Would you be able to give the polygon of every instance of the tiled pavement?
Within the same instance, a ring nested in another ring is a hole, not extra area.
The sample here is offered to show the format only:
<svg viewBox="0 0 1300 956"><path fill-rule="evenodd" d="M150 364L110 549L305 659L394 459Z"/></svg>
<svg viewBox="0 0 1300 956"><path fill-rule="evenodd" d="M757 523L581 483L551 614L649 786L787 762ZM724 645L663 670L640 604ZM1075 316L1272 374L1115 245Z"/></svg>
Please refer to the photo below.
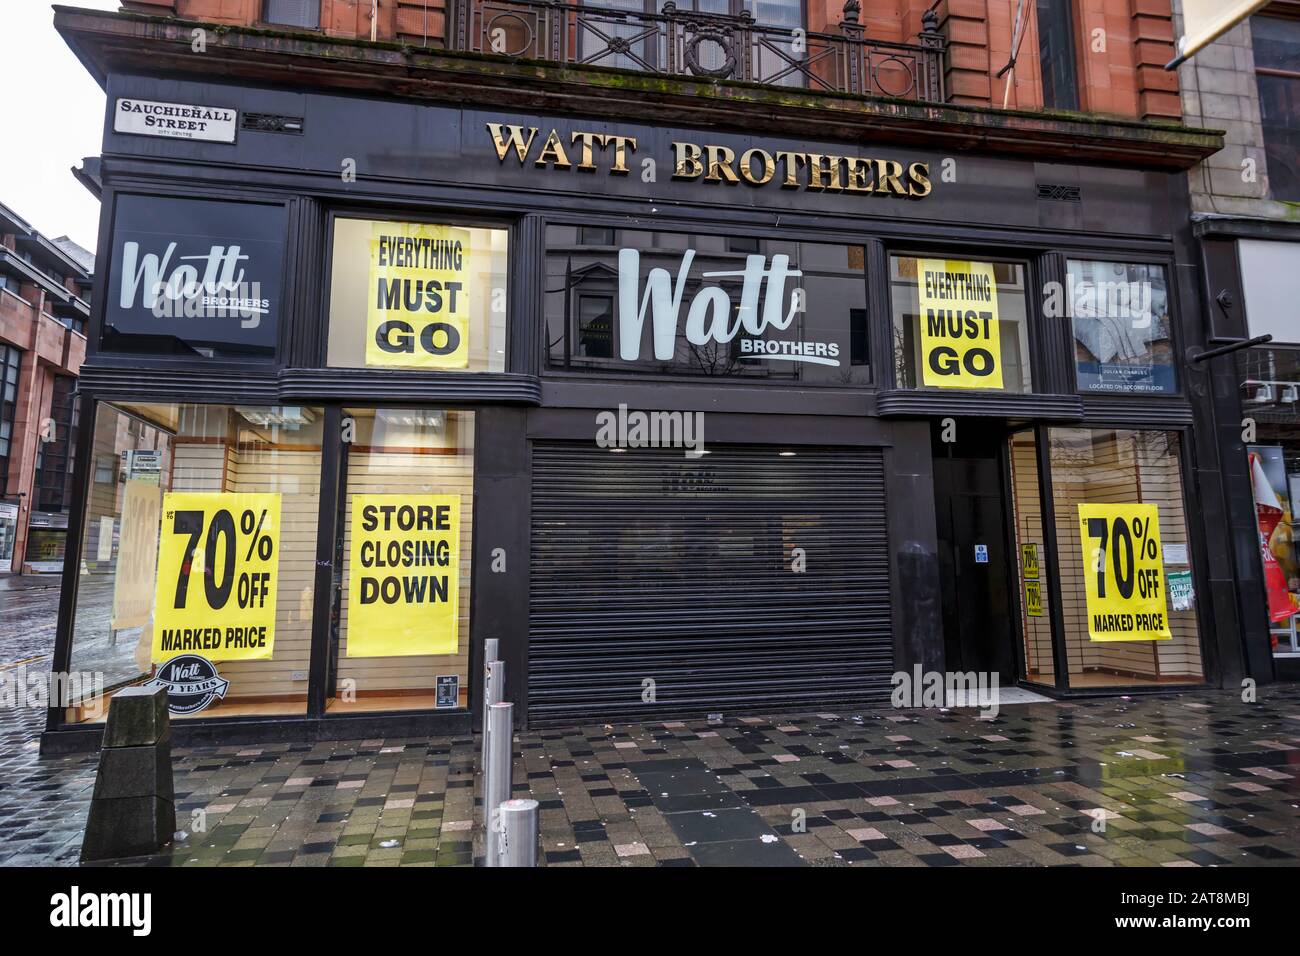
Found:
<svg viewBox="0 0 1300 956"><path fill-rule="evenodd" d="M1008 706L992 721L973 711L871 711L589 727L521 733L516 742L515 795L530 793L541 802L542 842L546 865L632 866L675 865L1131 866L1294 865L1300 854L1300 687L1261 688L1258 704L1221 692ZM182 748L174 752L179 821L191 831L193 811L202 811L207 826L157 857L133 862L160 865L469 865L480 838L473 822L475 740L403 738L309 744ZM74 863L96 768L94 757L35 758L36 714L0 712L0 864Z"/></svg>

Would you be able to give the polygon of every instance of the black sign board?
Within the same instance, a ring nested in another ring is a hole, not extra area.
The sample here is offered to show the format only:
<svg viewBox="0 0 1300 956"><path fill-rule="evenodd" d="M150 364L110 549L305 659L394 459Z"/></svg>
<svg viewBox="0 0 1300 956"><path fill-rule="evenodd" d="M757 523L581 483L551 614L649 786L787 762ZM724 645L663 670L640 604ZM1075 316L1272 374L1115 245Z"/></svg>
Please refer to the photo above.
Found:
<svg viewBox="0 0 1300 956"><path fill-rule="evenodd" d="M273 358L282 304L282 285L287 217L284 207L277 205L125 195L117 199L103 335L103 350L211 357Z"/></svg>
<svg viewBox="0 0 1300 956"><path fill-rule="evenodd" d="M436 678L436 709L457 708L459 700L459 675L441 675Z"/></svg>

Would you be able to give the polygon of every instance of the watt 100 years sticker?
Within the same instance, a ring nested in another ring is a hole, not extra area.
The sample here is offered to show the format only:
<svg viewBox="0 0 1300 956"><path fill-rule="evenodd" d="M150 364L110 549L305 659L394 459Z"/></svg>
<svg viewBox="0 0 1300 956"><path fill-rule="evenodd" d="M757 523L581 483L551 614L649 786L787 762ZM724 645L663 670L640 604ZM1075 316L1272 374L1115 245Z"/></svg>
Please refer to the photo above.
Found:
<svg viewBox="0 0 1300 956"><path fill-rule="evenodd" d="M214 664L203 656L186 654L176 657L158 667L155 677L143 686L150 688L161 687L167 690L169 711L174 714L192 714L204 710L216 699L224 699L230 682L220 677Z"/></svg>

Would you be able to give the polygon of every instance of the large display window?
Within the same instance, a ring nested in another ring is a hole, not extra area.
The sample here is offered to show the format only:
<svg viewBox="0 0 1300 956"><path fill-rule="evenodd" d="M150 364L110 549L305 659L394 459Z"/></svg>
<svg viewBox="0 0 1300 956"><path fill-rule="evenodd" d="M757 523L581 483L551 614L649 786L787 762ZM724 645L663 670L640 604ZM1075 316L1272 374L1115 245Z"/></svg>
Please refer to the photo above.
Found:
<svg viewBox="0 0 1300 956"><path fill-rule="evenodd" d="M474 470L474 412L420 408L348 408L343 410L343 486L340 533L335 561L342 569L336 632L332 643L327 714L343 714L364 711L456 709L467 706Z"/></svg>
<svg viewBox="0 0 1300 956"><path fill-rule="evenodd" d="M72 671L101 675L105 697L124 686L155 680L166 685L177 718L301 714L305 713L312 626L321 465L322 411L318 408L118 403L96 407L91 459L95 463L88 490L81 540L86 573L78 577L70 660ZM103 720L107 709L100 694L82 695L67 710L68 722Z"/></svg>
<svg viewBox="0 0 1300 956"><path fill-rule="evenodd" d="M900 255L890 257L890 274L894 377L898 388L947 389L1019 393L1032 392L1024 264L1018 263Z"/></svg>
<svg viewBox="0 0 1300 956"><path fill-rule="evenodd" d="M1196 607L1197 603L1181 470L1181 433L1158 430L1055 428L1049 430L1050 477L1055 517L1056 557L1060 571L1061 609L1069 688L1198 683L1204 678Z"/></svg>
<svg viewBox="0 0 1300 956"><path fill-rule="evenodd" d="M437 371L503 372L506 357L508 232L504 230L427 222L339 218L334 221L330 287L327 365L340 367Z"/></svg>

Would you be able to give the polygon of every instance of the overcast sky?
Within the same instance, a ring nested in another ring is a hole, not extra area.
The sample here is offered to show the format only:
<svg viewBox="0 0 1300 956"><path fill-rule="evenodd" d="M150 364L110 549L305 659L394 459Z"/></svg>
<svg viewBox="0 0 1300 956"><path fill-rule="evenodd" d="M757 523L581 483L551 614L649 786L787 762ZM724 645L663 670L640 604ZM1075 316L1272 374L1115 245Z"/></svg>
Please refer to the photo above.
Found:
<svg viewBox="0 0 1300 956"><path fill-rule="evenodd" d="M67 235L86 248L94 251L100 205L69 171L85 157L100 154L105 95L52 27L51 0L0 0L0 87L3 91L3 132L0 136L0 201L49 238ZM63 5L109 10L119 9L119 0L62 0Z"/></svg>

